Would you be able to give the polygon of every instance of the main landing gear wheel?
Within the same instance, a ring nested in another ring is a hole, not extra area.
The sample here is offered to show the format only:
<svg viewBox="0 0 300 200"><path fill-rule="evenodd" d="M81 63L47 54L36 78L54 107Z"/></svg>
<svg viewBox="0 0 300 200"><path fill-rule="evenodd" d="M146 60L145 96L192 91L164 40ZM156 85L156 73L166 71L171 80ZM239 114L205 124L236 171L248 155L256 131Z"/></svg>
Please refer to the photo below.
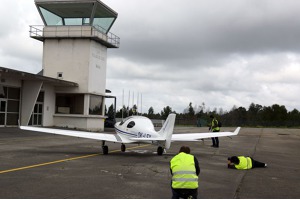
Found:
<svg viewBox="0 0 300 200"><path fill-rule="evenodd" d="M103 147L102 145L103 154L106 155L108 154L108 146L104 145Z"/></svg>
<svg viewBox="0 0 300 200"><path fill-rule="evenodd" d="M157 149L157 155L162 155L163 153L163 149L160 145Z"/></svg>
<svg viewBox="0 0 300 200"><path fill-rule="evenodd" d="M121 147L121 151L124 152L126 151L126 147L125 144L122 144Z"/></svg>

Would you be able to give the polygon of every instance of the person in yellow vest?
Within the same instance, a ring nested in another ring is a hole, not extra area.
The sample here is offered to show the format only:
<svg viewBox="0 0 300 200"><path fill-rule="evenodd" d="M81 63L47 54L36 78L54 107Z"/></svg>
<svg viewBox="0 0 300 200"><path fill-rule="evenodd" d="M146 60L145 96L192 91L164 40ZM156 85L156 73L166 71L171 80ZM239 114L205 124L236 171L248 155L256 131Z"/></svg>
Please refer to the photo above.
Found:
<svg viewBox="0 0 300 200"><path fill-rule="evenodd" d="M244 170L246 169L259 168L267 167L267 165L268 164L257 161L250 157L240 156L233 156L228 158L228 168Z"/></svg>
<svg viewBox="0 0 300 200"><path fill-rule="evenodd" d="M171 159L170 164L170 168L172 176L172 199L187 198L192 198L196 199L198 195L198 176L200 173L200 169L198 161L196 157L190 154L190 148L187 146L182 146L180 149L178 154Z"/></svg>
<svg viewBox="0 0 300 200"><path fill-rule="evenodd" d="M211 125L209 129L210 130L213 132L218 132L220 131L220 127L219 127L217 119L212 115L210 115L210 117L212 120ZM212 140L212 147L218 148L219 146L219 141L218 137L213 137L211 138Z"/></svg>

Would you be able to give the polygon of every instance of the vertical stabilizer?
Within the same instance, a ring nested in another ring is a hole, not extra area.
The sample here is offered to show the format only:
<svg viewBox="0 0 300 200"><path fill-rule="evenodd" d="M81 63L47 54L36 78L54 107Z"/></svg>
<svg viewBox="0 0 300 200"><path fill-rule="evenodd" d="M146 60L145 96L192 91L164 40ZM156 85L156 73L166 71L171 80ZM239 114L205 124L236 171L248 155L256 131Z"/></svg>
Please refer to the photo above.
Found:
<svg viewBox="0 0 300 200"><path fill-rule="evenodd" d="M175 123L176 114L169 114L169 115L160 131L158 132L161 136L166 138L165 147L165 149L169 149L171 144L171 140L172 136Z"/></svg>

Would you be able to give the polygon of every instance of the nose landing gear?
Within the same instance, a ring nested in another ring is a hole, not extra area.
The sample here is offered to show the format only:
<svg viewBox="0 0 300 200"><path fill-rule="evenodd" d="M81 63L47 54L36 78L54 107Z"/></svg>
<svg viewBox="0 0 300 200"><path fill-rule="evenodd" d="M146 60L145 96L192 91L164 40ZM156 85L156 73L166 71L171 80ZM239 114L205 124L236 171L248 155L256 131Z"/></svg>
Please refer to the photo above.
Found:
<svg viewBox="0 0 300 200"><path fill-rule="evenodd" d="M106 155L108 154L108 146L104 145L103 147L102 145L103 154Z"/></svg>
<svg viewBox="0 0 300 200"><path fill-rule="evenodd" d="M126 148L125 144L121 144L121 151L124 152L126 151Z"/></svg>
<svg viewBox="0 0 300 200"><path fill-rule="evenodd" d="M105 145L105 141L102 141L102 150L104 155L107 155L108 153L108 147L109 146Z"/></svg>
<svg viewBox="0 0 300 200"><path fill-rule="evenodd" d="M162 155L163 153L164 148L160 146L157 148L157 155Z"/></svg>

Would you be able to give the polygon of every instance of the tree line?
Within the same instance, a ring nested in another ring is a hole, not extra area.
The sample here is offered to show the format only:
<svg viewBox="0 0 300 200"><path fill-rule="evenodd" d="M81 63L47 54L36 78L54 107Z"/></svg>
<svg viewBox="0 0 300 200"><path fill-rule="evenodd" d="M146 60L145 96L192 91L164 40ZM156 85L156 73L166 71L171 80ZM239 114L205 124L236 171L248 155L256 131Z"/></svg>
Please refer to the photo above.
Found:
<svg viewBox="0 0 300 200"><path fill-rule="evenodd" d="M117 118L125 118L129 116L136 115L140 115L145 116L151 119L160 119L165 120L170 113L176 113L176 125L204 126L207 126L210 122L210 115L214 115L217 119L221 121L223 126L228 127L228 126L269 127L300 127L300 112L296 109L291 110L293 111L288 111L284 105L275 104L271 106L263 106L255 103L251 103L248 108L242 107L238 107L234 106L230 111L223 111L222 108L218 110L216 108L212 111L208 108L207 110L205 107L205 102L198 106L193 107L191 102L182 113L177 113L169 106L164 107L159 113L155 113L153 107L149 108L147 113L138 113L136 104L132 108L124 107L114 113L114 109L112 104L108 109L105 109L106 115L110 118L114 118L114 115Z"/></svg>

